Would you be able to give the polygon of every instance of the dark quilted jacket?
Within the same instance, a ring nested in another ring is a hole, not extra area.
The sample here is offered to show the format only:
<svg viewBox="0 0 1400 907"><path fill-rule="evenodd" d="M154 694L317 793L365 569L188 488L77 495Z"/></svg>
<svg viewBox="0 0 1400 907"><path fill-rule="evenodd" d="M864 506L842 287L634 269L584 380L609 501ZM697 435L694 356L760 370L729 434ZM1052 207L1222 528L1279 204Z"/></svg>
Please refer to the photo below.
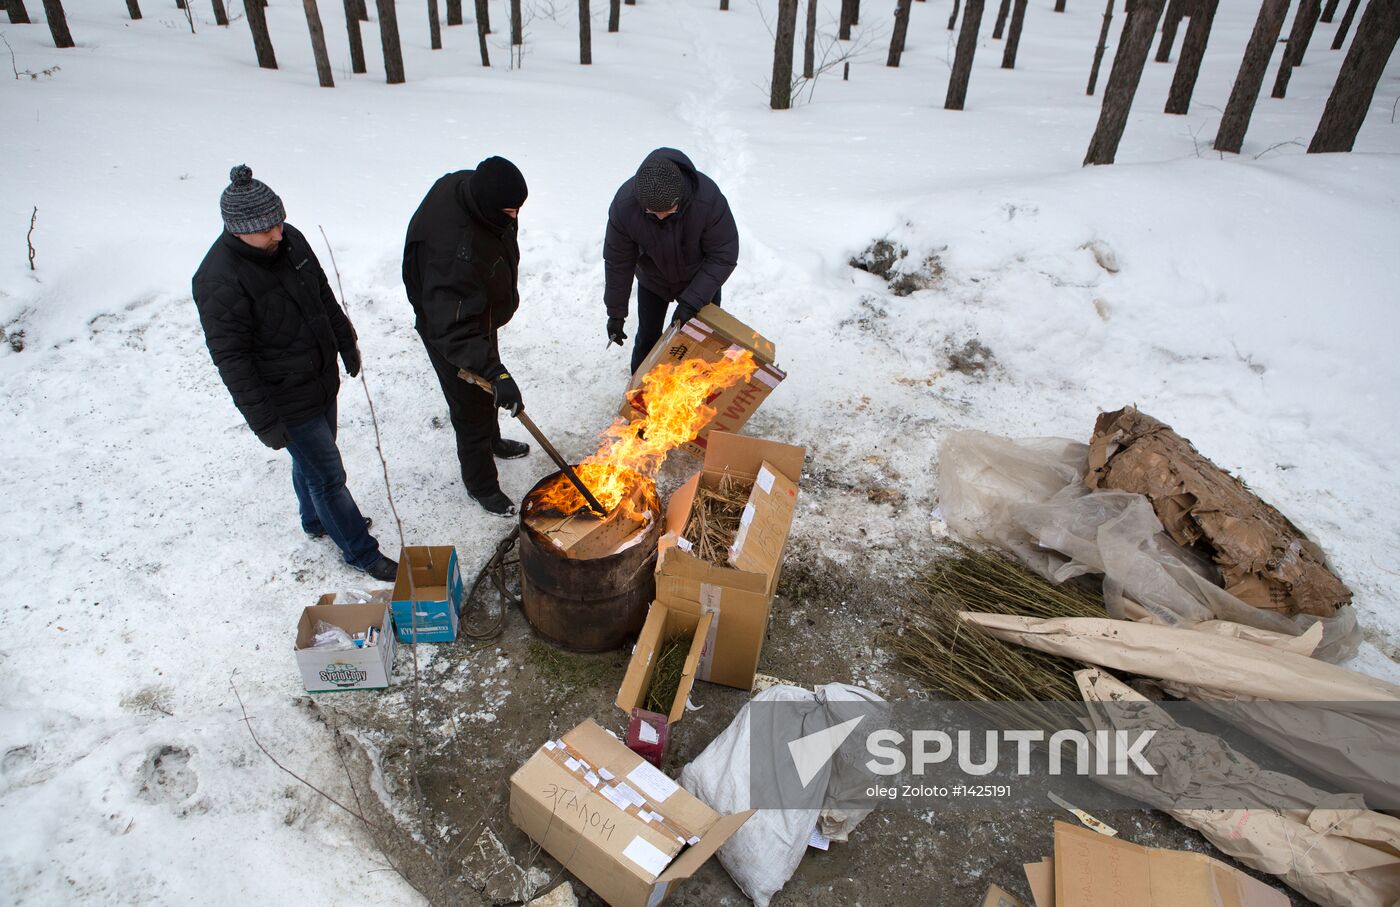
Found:
<svg viewBox="0 0 1400 907"><path fill-rule="evenodd" d="M469 190L473 171L459 171L445 175L434 183L411 219L406 235L402 274L406 292L416 314L415 328L450 364L484 375L489 367L499 364L495 332L511 320L519 305L517 282L519 259L516 221L501 229L482 219Z"/></svg>
<svg viewBox="0 0 1400 907"><path fill-rule="evenodd" d="M289 224L284 224L283 240L274 252L264 252L225 232L214 242L193 278L192 289L210 354L234 401L252 430L261 433L281 422L291 425L318 416L335 397L339 387L337 353L354 348L357 334L330 289L327 278L304 236Z"/></svg>
<svg viewBox="0 0 1400 907"><path fill-rule="evenodd" d="M633 277L643 286L667 300L679 300L697 309L708 303L737 266L739 247L737 227L725 197L712 179L697 170L686 155L672 148L659 148L648 154L647 161L661 156L675 163L687 180L688 190L676 213L661 221L646 212L635 198L635 176L621 185L610 207L604 245L605 277L604 301L609 316L626 318Z"/></svg>

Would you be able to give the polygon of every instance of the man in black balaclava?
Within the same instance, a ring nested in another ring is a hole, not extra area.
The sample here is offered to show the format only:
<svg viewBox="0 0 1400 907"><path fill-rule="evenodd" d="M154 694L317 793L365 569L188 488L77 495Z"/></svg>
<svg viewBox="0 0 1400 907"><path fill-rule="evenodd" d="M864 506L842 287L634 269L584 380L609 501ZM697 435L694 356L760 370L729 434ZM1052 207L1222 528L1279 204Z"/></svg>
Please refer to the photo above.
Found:
<svg viewBox="0 0 1400 907"><path fill-rule="evenodd" d="M407 231L402 270L403 282L416 316L415 323L446 398L455 435L462 479L470 496L488 512L505 518L516 514L515 505L500 489L494 458L513 459L528 455L529 445L500 437L496 408L515 414L523 407L520 388L502 363L496 332L510 320L519 305L517 215L528 194L520 169L504 158L492 156L481 162L476 169L447 173L432 186L412 218ZM491 382L490 393L458 375L461 368Z"/></svg>

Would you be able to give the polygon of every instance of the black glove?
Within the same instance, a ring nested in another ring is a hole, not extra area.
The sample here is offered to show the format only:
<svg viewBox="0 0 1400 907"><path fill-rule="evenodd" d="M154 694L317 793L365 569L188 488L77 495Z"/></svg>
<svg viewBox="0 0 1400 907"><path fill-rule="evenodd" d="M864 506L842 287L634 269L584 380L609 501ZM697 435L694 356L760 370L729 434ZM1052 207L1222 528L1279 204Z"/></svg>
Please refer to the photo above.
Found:
<svg viewBox="0 0 1400 907"><path fill-rule="evenodd" d="M683 323L687 322L697 316L698 310L689 304L684 302L679 302L670 323L674 324L678 322Z"/></svg>
<svg viewBox="0 0 1400 907"><path fill-rule="evenodd" d="M624 330L624 318L608 317L606 326L609 342L622 345L628 336Z"/></svg>
<svg viewBox="0 0 1400 907"><path fill-rule="evenodd" d="M357 377L361 368L361 355L357 345L347 350L341 352L341 357L347 373L351 377Z"/></svg>
<svg viewBox="0 0 1400 907"><path fill-rule="evenodd" d="M278 422L272 426L257 433L258 439L270 449L279 450L285 448L290 441L290 436L284 423Z"/></svg>
<svg viewBox="0 0 1400 907"><path fill-rule="evenodd" d="M487 376L492 386L496 405L513 416L517 415L523 407L523 402L519 386L504 367L499 363L487 370Z"/></svg>

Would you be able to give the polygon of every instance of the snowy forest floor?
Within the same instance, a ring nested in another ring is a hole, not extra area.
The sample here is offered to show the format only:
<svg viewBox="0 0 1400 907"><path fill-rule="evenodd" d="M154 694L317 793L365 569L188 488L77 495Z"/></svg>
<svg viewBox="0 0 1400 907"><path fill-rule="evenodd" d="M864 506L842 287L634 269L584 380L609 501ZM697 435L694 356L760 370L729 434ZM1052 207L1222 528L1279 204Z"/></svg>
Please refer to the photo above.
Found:
<svg viewBox="0 0 1400 907"><path fill-rule="evenodd" d="M767 111L771 4L646 0L624 8L621 33L605 33L606 4L594 2L594 65L579 68L572 6L528 0L524 68L507 69L506 3L493 1L492 69L480 68L472 25L445 30L446 50L431 53L422 7L399 6L409 83L385 86L374 31L366 30L370 75L350 77L339 9L322 4L338 87L317 89L300 4L274 2L267 11L281 70L258 71L240 8L230 29L154 4L134 23L110 0L67 3L76 49L56 52L43 25L0 26L26 79L0 80L0 451L5 467L0 626L0 899L19 902L286 901L296 898L414 902L355 821L275 768L252 743L230 677L261 740L287 767L342 798L348 766L369 809L394 812L414 835L389 845L445 854L482 814L520 862L530 851L503 815L502 780L546 737L591 717L612 728L623 655L559 656L532 639L518 612L492 646L419 647L427 701L420 777L433 820L422 824L404 787L409 658L388 693L305 697L289 651L297 614L319 594L366 583L298 529L286 456L261 447L234 410L209 361L189 294L189 277L220 228L216 204L230 165L246 162L277 191L328 267L317 225L331 238L361 342L408 544L455 544L471 576L508 527L481 515L459 486L447 416L398 281L403 228L432 180L497 153L517 161L532 186L521 220L523 306L501 345L536 420L567 455L585 455L617 407L626 354L604 347L600 248L607 201L652 147L679 146L726 191L742 229L741 265L725 288L725 306L774 341L789 376L744 431L806 447L811 458L762 670L805 683L852 681L893 697L909 690L877 640L900 616L903 583L932 556L937 443L952 428L1087 440L1096 413L1131 403L1169 423L1316 537L1350 586L1367 642L1354 667L1397 680L1400 621L1392 590L1400 570L1400 432L1391 393L1400 385L1400 126L1394 122L1400 60L1390 62L1354 154L1303 155L1341 61L1323 24L1284 101L1261 98L1240 156L1208 150L1252 23L1247 4L1222 4L1189 116L1160 114L1173 67L1150 62L1115 166L1080 169L1099 108L1083 91L1103 4L1031 4L1016 71L1003 71L987 17L965 112L942 110L951 46L947 0L915 3L903 66L883 66L892 0L866 0L849 82L828 70L794 111ZM1049 851L1051 813L927 817L880 811L846 845L809 856L777 903L903 904L912 885L934 904L968 904L992 881L1023 891L1019 866ZM362 388L348 382L340 395L342 448L354 493L391 553L396 546ZM706 685L679 732L669 769L698 752L743 703L742 693ZM927 287L904 297L847 261L880 237L902 246ZM1208 849L1197 837L1150 813L1109 819L1140 843ZM678 904L743 902L715 863L679 892ZM502 468L504 489L517 498L551 467L539 451ZM1108 273L1085 246L1111 248L1120 270ZM834 34L835 1L821 2L821 30ZM35 271L23 244L35 206ZM664 475L672 485L694 466L675 459ZM341 731L356 744L342 765Z"/></svg>

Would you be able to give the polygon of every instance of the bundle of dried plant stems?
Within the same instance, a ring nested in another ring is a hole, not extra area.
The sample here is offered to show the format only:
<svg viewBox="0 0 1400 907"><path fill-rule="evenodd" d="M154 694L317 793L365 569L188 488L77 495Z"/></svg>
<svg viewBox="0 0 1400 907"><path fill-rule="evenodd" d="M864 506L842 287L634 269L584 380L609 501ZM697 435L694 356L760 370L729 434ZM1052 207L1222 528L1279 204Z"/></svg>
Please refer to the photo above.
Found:
<svg viewBox="0 0 1400 907"><path fill-rule="evenodd" d="M740 520L751 490L751 484L726 473L715 488L700 487L697 491L683 535L692 545L692 554L714 564L728 564L729 552L740 527Z"/></svg>
<svg viewBox="0 0 1400 907"><path fill-rule="evenodd" d="M1056 585L998 554L958 545L952 554L942 557L916 581L911 609L902 634L894 638L892 645L906 671L925 684L958 700L983 702L1082 701L1072 673L1084 666L1075 661L1038 652L1001 641L983 629L959 620L958 611L985 612L1046 618L1063 617L1102 617L1106 614L1099 596L1071 585Z"/></svg>
<svg viewBox="0 0 1400 907"><path fill-rule="evenodd" d="M691 638L683 635L677 635L669 639L663 646L655 667L645 701L645 709L664 715L670 714L684 671L685 662L690 648Z"/></svg>

